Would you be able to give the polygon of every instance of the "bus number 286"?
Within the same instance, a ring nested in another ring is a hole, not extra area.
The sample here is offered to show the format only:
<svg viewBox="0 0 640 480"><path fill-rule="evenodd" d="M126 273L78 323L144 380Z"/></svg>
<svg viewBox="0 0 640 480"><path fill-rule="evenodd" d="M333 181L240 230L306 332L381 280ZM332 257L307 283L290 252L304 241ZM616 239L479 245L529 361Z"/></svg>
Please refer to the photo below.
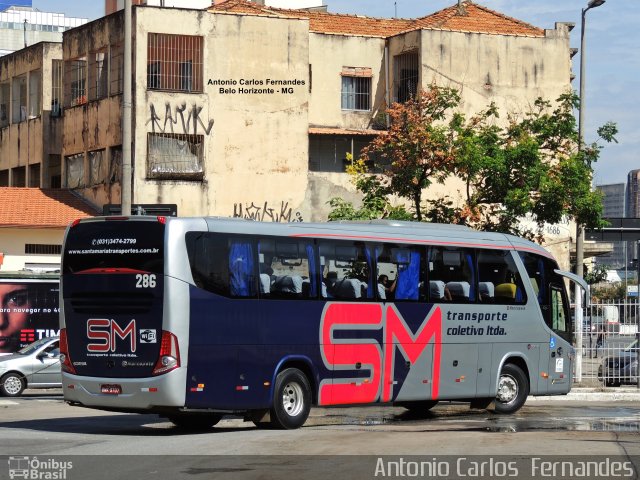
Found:
<svg viewBox="0 0 640 480"><path fill-rule="evenodd" d="M136 274L136 288L156 288L156 274Z"/></svg>

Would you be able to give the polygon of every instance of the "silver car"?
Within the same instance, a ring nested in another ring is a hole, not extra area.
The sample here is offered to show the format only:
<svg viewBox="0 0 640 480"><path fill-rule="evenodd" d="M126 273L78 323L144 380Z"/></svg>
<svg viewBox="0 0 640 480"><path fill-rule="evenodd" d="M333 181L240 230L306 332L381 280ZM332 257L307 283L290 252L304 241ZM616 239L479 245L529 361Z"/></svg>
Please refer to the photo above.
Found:
<svg viewBox="0 0 640 480"><path fill-rule="evenodd" d="M59 357L59 337L47 337L30 344L13 354L0 357L0 394L11 397L19 396L27 388L61 388L61 371Z"/></svg>

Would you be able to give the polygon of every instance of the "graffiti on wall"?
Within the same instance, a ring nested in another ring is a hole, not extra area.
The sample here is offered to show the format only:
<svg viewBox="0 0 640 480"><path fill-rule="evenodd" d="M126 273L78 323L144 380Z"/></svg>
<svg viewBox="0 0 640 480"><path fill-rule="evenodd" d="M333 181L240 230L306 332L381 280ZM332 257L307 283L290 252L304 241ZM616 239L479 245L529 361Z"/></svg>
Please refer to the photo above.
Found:
<svg viewBox="0 0 640 480"><path fill-rule="evenodd" d="M294 213L288 202L281 201L279 207L272 207L265 201L263 205L256 205L253 201L249 204L238 203L234 204L234 209L233 218L241 218L258 221L285 222L304 222L300 212Z"/></svg>
<svg viewBox="0 0 640 480"><path fill-rule="evenodd" d="M214 125L214 120L210 119L206 125L201 116L203 106L198 106L194 104L188 109L186 102L179 106L172 106L168 101L165 105L164 116L159 115L158 111L153 103L150 106L150 117L146 124L151 123L152 133L172 133L191 134L196 135L203 131L205 135L209 135Z"/></svg>

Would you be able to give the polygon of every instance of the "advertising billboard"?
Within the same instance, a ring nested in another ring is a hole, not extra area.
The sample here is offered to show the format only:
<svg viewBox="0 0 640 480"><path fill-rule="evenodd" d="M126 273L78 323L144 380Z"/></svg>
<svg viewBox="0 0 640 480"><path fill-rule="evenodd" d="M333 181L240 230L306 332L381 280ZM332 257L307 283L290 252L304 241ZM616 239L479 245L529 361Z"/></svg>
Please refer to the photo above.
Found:
<svg viewBox="0 0 640 480"><path fill-rule="evenodd" d="M27 345L42 338L59 335L59 280L8 278L0 278L0 355L14 352Z"/></svg>

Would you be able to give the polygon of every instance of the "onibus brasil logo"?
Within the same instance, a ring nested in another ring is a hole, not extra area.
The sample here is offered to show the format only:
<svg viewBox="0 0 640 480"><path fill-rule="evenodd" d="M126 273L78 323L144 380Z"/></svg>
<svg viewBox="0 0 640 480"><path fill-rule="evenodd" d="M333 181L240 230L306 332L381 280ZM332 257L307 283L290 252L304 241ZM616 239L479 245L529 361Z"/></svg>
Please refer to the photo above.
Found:
<svg viewBox="0 0 640 480"><path fill-rule="evenodd" d="M22 456L10 456L8 460L9 476L11 480L20 478L38 480L63 480L67 479L67 471L73 468L72 461L61 461L53 459L40 460L36 457Z"/></svg>

